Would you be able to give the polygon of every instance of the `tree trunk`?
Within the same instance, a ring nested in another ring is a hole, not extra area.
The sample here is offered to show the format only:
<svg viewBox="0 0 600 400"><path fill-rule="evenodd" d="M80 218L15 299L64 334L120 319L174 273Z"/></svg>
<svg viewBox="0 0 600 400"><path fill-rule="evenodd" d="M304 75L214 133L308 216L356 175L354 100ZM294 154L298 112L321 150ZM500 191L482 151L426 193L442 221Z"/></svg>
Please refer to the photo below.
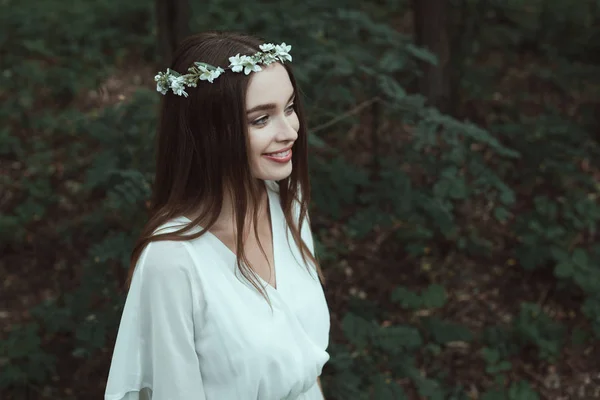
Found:
<svg viewBox="0 0 600 400"><path fill-rule="evenodd" d="M437 56L438 61L437 65L423 63L422 68L423 74L419 80L419 92L427 98L430 105L434 106L443 112L447 112L450 108L451 100L450 95L451 91L450 78L450 42L447 15L449 8L448 0L413 0L414 19L416 43L420 46L426 48Z"/></svg>
<svg viewBox="0 0 600 400"><path fill-rule="evenodd" d="M173 54L177 46L189 33L189 17L191 13L190 5L188 0L155 0L159 58L158 62L160 69L166 69L171 63Z"/></svg>

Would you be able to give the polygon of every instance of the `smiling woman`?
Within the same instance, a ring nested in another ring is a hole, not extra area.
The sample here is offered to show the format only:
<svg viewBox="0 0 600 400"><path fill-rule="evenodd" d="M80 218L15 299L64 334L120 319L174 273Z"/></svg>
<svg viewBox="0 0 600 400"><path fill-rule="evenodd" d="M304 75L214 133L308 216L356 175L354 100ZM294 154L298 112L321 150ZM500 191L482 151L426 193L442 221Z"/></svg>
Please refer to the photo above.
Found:
<svg viewBox="0 0 600 400"><path fill-rule="evenodd" d="M249 156L252 175L258 179L279 181L288 177L292 171L292 150L294 142L298 139L299 121L298 116L295 111L293 102L295 95L294 88L284 67L280 64L272 64L251 77L246 95L248 126Z"/></svg>
<svg viewBox="0 0 600 400"><path fill-rule="evenodd" d="M156 75L157 90L164 95L158 132L156 169L150 218L134 248L130 268L129 290L121 319L105 393L105 400L151 400L323 399L318 378L329 357L327 351L330 322L306 207L311 198L307 167L307 129L291 66L290 45L274 45L249 36L220 32L210 32L190 37L182 42L169 69Z"/></svg>

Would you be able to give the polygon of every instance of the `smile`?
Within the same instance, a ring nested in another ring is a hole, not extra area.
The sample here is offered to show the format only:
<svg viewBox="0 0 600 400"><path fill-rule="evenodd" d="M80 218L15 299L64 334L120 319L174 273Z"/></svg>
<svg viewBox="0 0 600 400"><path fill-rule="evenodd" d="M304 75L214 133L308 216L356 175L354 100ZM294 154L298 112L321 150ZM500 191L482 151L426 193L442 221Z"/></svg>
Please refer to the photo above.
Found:
<svg viewBox="0 0 600 400"><path fill-rule="evenodd" d="M289 161L292 157L292 151L293 150L289 149L287 150L282 152L276 153L269 153L262 155L266 158L273 161L281 163L285 163Z"/></svg>

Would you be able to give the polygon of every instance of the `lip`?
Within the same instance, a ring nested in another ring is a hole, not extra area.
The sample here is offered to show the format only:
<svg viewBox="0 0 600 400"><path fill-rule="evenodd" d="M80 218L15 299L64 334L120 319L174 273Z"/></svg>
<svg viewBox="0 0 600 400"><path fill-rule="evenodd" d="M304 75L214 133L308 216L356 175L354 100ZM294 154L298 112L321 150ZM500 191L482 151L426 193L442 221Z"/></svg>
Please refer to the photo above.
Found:
<svg viewBox="0 0 600 400"><path fill-rule="evenodd" d="M290 161L292 157L292 151L291 147L287 150L279 151L282 152L289 151L289 154L285 157L284 158L278 157L274 157L264 154L262 156L272 161L280 163L286 163Z"/></svg>
<svg viewBox="0 0 600 400"><path fill-rule="evenodd" d="M284 152L289 150L294 146L292 145L287 148L282 149L277 151L267 153L263 153L263 155L274 154Z"/></svg>

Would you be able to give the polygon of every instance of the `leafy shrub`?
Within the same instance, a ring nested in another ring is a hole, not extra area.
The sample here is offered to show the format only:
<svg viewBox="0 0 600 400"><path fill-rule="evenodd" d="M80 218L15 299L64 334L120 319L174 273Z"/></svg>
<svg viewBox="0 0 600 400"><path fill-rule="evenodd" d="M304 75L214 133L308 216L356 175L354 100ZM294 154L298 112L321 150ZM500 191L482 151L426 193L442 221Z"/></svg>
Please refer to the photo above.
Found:
<svg viewBox="0 0 600 400"><path fill-rule="evenodd" d="M588 45L547 44L567 34L583 43L584 31L576 21L588 21L589 1L575 7L565 0L537 2L524 12L522 2L492 2L480 22L490 27L470 43L464 62L463 96L466 104L493 101L507 67L479 66L477 58L493 48L519 49L544 36L547 46L534 49L547 63L532 69L531 80L550 87L559 100L536 103L535 118L524 110L537 100L524 95L491 106L479 125L444 115L408 90L414 85L420 61L436 63L435 57L389 24L389 4L372 4L367 11L358 1L340 5L318 1L269 3L269 7L223 0L206 3L191 16L196 30L215 28L254 32L270 40L285 40L294 45L294 60L311 116L311 162L315 212L323 228L334 219L352 241L368 241L375 230L389 230L398 253L417 260L430 248L442 258L449 249L475 260L512 256L524 270L551 270L560 290L578 296L596 334L600 336L600 246L596 244L599 219L598 186L590 171L598 167L600 146L591 133L597 121L586 80L597 79L597 67L587 64ZM51 343L67 335L71 355L82 362L96 357L116 331L123 300L122 283L132 243L142 225L152 177L152 151L157 93L142 88L126 101L96 109L82 106L79 100L117 69L127 69L130 57L148 62L154 51L151 2L98 0L75 5L53 0L39 7L32 1L6 1L2 4L0 43L0 96L3 101L0 153L18 173L0 178L9 195L7 212L0 214L2 248L17 252L32 239L66 250L71 255L59 262L70 265L77 282L31 310L31 323L15 326L0 342L3 366L0 389L48 384L61 359ZM523 302L511 325L486 326L480 333L441 316L452 294L440 283L432 283L419 292L399 285L389 299L398 309L383 309L374 302L351 298L349 309L341 318L342 340L330 344L331 357L323 380L327 399L405 399L416 393L426 399L467 399L466 391L437 360L454 343L465 343L479 351L488 383L482 399L538 399L538 395L527 381L506 382L514 357L531 347L542 360L557 361L566 337L565 329L531 303ZM330 264L351 254L343 242L326 247L317 241L318 250ZM367 149L374 156L365 161L349 151L350 142ZM560 108L575 95L582 114ZM479 4L464 2L472 18ZM388 323L399 315L410 315L404 323ZM350 128L358 127L357 139L348 140ZM346 112L360 102L362 112ZM566 63L567 54L580 60Z"/></svg>

